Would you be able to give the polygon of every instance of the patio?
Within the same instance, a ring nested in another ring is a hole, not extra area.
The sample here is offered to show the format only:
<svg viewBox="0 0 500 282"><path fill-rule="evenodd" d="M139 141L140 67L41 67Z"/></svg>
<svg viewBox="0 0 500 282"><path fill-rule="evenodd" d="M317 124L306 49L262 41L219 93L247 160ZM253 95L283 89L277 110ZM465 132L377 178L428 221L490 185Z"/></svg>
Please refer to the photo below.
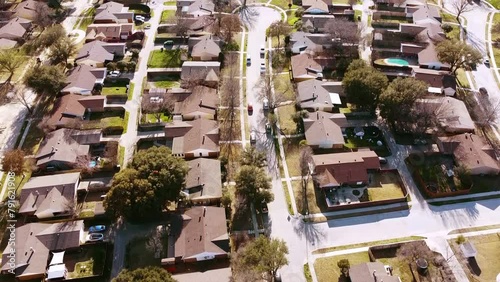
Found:
<svg viewBox="0 0 500 282"><path fill-rule="evenodd" d="M345 187L339 188L330 188L324 189L325 196L328 207L335 207L333 206L352 204L359 203L361 202L360 198L363 196L366 190L366 187L357 188Z"/></svg>

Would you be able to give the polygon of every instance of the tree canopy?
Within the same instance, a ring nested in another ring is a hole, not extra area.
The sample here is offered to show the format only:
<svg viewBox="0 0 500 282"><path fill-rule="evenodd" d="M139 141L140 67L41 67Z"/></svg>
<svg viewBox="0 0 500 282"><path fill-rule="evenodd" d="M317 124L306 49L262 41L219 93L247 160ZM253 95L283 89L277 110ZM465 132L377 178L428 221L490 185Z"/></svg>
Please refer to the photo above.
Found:
<svg viewBox="0 0 500 282"><path fill-rule="evenodd" d="M17 175L21 175L25 170L24 160L24 156L25 156L23 151L18 149L14 149L16 150L7 151L4 155L3 159L2 160L2 171L7 172L11 171Z"/></svg>
<svg viewBox="0 0 500 282"><path fill-rule="evenodd" d="M185 180L188 170L186 162L182 159L171 155L170 149L166 147L153 147L147 150L141 151L134 155L132 161L127 168L116 174L113 180L113 184L104 202L104 206L108 214L114 217L124 216L126 218L133 220L138 220L153 217L160 214L168 202L178 199L180 191L185 187Z"/></svg>
<svg viewBox="0 0 500 282"><path fill-rule="evenodd" d="M26 58L24 54L18 49L8 49L0 51L0 73L8 73L9 75L8 79L5 81L10 82L16 70L22 66L26 60Z"/></svg>
<svg viewBox="0 0 500 282"><path fill-rule="evenodd" d="M118 276L113 279L112 282L174 282L178 281L171 277L171 274L163 268L153 266L149 266L144 268L139 268L132 271L127 269L123 269Z"/></svg>
<svg viewBox="0 0 500 282"><path fill-rule="evenodd" d="M246 165L241 167L238 173L235 178L236 186L236 193L244 198L248 202L260 203L264 200L267 204L273 200L273 195L271 191L270 192L271 187L269 179L264 171L260 168L255 166L250 166Z"/></svg>
<svg viewBox="0 0 500 282"><path fill-rule="evenodd" d="M77 50L75 45L73 42L73 40L67 37L64 37L57 41L50 47L48 57L50 59L51 63L55 65L63 63L65 65L66 65L69 58L77 53Z"/></svg>
<svg viewBox="0 0 500 282"><path fill-rule="evenodd" d="M348 102L353 104L362 109L374 110L377 106L380 94L386 89L388 82L387 76L370 66L364 65L358 60L354 60L349 66L342 82L344 90L346 94Z"/></svg>
<svg viewBox="0 0 500 282"><path fill-rule="evenodd" d="M263 167L265 164L266 160L266 156L265 152L257 150L254 146L249 146L241 153L240 158L240 164L244 166L252 166Z"/></svg>
<svg viewBox="0 0 500 282"><path fill-rule="evenodd" d="M292 31L292 27L287 23L280 20L280 21L273 22L269 27L267 32L267 36L272 37L277 37L278 41L277 49L278 48L279 50L280 46L280 37L284 37L288 36L291 32Z"/></svg>
<svg viewBox="0 0 500 282"><path fill-rule="evenodd" d="M413 123L413 115L412 113L415 109L414 105L417 99L423 97L427 94L428 86L425 82L414 78L397 78L391 82L386 90L381 94L379 107L381 116L383 117L394 127L399 124L403 126L407 123Z"/></svg>
<svg viewBox="0 0 500 282"><path fill-rule="evenodd" d="M236 255L232 258L233 273L237 276L242 274L251 273L265 273L267 276L269 281L275 276L278 269L288 264L287 256L289 252L286 243L280 239L271 239L261 235L256 239L252 241L239 250Z"/></svg>
<svg viewBox="0 0 500 282"><path fill-rule="evenodd" d="M24 83L29 87L39 94L47 94L51 96L55 96L63 89L66 84L66 76L63 71L59 66L39 65L35 67L30 69L29 69L24 78Z"/></svg>
<svg viewBox="0 0 500 282"><path fill-rule="evenodd" d="M437 45L436 48L438 58L442 63L446 63L450 65L451 70L455 75L459 68L464 68L468 69L473 68L478 64L482 63L482 56L480 52L473 47L464 42L456 40L444 40Z"/></svg>

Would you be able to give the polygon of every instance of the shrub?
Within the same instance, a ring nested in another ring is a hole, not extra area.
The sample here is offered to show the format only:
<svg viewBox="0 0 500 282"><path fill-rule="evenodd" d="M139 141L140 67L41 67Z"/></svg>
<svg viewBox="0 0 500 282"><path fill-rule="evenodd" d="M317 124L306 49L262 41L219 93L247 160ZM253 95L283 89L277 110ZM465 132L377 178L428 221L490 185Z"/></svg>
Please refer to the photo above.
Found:
<svg viewBox="0 0 500 282"><path fill-rule="evenodd" d="M453 29L454 28L450 25L445 23L446 24L442 24L442 26L441 26L443 30L444 31L446 32L444 33L448 33L452 31Z"/></svg>
<svg viewBox="0 0 500 282"><path fill-rule="evenodd" d="M463 235L459 235L456 239L456 240L455 242L460 245L461 244L465 243L466 241L465 237Z"/></svg>

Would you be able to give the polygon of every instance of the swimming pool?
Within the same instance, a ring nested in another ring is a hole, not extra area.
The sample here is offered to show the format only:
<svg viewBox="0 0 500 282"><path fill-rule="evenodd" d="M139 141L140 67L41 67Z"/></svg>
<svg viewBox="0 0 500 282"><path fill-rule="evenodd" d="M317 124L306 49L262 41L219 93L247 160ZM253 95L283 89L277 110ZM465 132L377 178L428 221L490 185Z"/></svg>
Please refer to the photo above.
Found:
<svg viewBox="0 0 500 282"><path fill-rule="evenodd" d="M389 59L385 59L385 63L389 64L390 65L404 66L408 66L409 64L409 62L403 59L399 58L387 58Z"/></svg>

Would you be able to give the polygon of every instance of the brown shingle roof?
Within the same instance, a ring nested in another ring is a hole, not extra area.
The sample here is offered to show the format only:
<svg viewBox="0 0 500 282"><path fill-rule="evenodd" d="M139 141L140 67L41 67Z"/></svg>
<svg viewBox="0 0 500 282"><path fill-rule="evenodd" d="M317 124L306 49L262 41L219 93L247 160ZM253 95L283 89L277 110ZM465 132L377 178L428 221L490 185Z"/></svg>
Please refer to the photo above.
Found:
<svg viewBox="0 0 500 282"><path fill-rule="evenodd" d="M15 240L16 262L17 267L16 272L16 277L20 278L24 277L41 276L45 274L50 251L67 250L65 249L75 248L80 246L83 229L83 220L50 224L40 223L29 223L17 228L15 232L16 236ZM3 253L1 270L5 271L10 269L9 261L8 254L9 256L11 246L9 244Z"/></svg>
<svg viewBox="0 0 500 282"><path fill-rule="evenodd" d="M449 97L442 97L440 98L418 99L416 102L416 108L419 108L433 114L444 130L451 133L456 132L475 132L475 124L470 116L466 106L463 102L457 99Z"/></svg>
<svg viewBox="0 0 500 282"><path fill-rule="evenodd" d="M76 62L88 60L99 62L103 63L107 61L112 61L115 55L123 56L125 48L125 43L108 43L100 41L93 41L83 45L78 54L75 60Z"/></svg>
<svg viewBox="0 0 500 282"><path fill-rule="evenodd" d="M47 121L50 126L61 126L77 119L81 119L84 115L86 110L82 104L77 101L83 97L76 94L69 94L61 97L56 101L52 111Z"/></svg>
<svg viewBox="0 0 500 282"><path fill-rule="evenodd" d="M165 134L167 138L173 138L172 153L177 155L178 154L194 153L198 151L219 152L219 132L217 122L213 120L201 119L197 119L192 121L179 121L175 120L169 123L165 126Z"/></svg>
<svg viewBox="0 0 500 282"><path fill-rule="evenodd" d="M197 86L192 89L192 93L183 100L184 101L176 102L175 105L174 114L187 115L199 115L201 116L205 114L214 115L216 114L217 107L219 103L219 98L217 94L217 90L215 89L203 86Z"/></svg>
<svg viewBox="0 0 500 282"><path fill-rule="evenodd" d="M341 84L335 85L330 83L326 84L320 80L311 79L297 83L297 90L298 96L300 103L300 108L314 110L318 108L329 107L333 108L335 104L333 102L330 93L335 94L339 94L339 97L343 95L343 93Z"/></svg>
<svg viewBox="0 0 500 282"><path fill-rule="evenodd" d="M189 171L186 177L186 186L185 193L189 194L188 198L193 200L210 199L214 199L221 198L222 194L221 172L220 161L215 159L199 158L194 160L188 161Z"/></svg>
<svg viewBox="0 0 500 282"><path fill-rule="evenodd" d="M106 76L106 68L93 68L89 66L85 65L79 65L73 69L67 78L68 85L61 91L75 93L88 94L92 91L96 83L100 83L102 84Z"/></svg>
<svg viewBox="0 0 500 282"><path fill-rule="evenodd" d="M489 145L487 145L481 137L470 133L463 134L446 137L437 137L441 143L440 149L444 154L452 154L457 162L458 163L467 167L472 170L472 173L477 174L474 172L478 169L481 171L489 171L496 175L500 171L500 167L493 150Z"/></svg>
<svg viewBox="0 0 500 282"><path fill-rule="evenodd" d="M0 38L13 39L17 39L22 38L26 34L27 30L31 24L31 21L21 18L17 17L12 19L6 24L0 28Z"/></svg>
<svg viewBox="0 0 500 282"><path fill-rule="evenodd" d="M225 210L219 207L195 207L186 211L183 215L182 229L175 242L175 257L184 259L195 258L202 259L207 256L224 255L229 252L229 237L227 232Z"/></svg>
<svg viewBox="0 0 500 282"><path fill-rule="evenodd" d="M321 73L323 71L323 67L314 59L312 55L306 53L302 53L304 54L296 55L291 57L291 61L292 71L294 79L306 78L310 78L312 79L317 77L317 73Z"/></svg>
<svg viewBox="0 0 500 282"><path fill-rule="evenodd" d="M347 127L347 120L343 114L334 114L318 111L319 112L310 113L308 117L303 119L305 135L308 145L313 146L317 146L330 148L334 145L344 145L344 140L341 127Z"/></svg>
<svg viewBox="0 0 500 282"><path fill-rule="evenodd" d="M205 36L201 41L194 45L191 54L192 57L203 57L207 56L212 57L217 57L221 51L221 50L218 44L213 40L212 40L211 36Z"/></svg>
<svg viewBox="0 0 500 282"><path fill-rule="evenodd" d="M368 178L367 169L380 169L380 165L378 157L376 153L369 150L362 151L341 153L316 155L312 157L315 168L316 178L321 187L338 186L347 183L368 182Z"/></svg>

